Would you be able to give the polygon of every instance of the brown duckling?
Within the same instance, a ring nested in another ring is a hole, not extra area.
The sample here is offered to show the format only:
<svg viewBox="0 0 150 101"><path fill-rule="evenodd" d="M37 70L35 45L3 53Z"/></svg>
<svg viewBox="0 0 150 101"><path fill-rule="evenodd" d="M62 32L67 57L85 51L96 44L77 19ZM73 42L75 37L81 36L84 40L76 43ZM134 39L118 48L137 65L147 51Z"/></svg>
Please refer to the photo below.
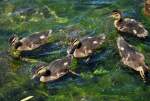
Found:
<svg viewBox="0 0 150 101"><path fill-rule="evenodd" d="M67 53L74 54L72 55L76 58L85 58L91 55L96 49L100 48L100 47L103 43L105 41L106 37L103 33L102 35L101 35L97 37L90 37L84 38L80 40L75 39L74 41L69 48L68 47Z"/></svg>
<svg viewBox="0 0 150 101"><path fill-rule="evenodd" d="M15 35L10 38L9 41L10 46L12 46L15 50L22 51L29 51L35 49L48 42L49 37L51 37L52 30L48 30L50 31L40 32L36 33L29 36L28 37L20 38L19 37Z"/></svg>
<svg viewBox="0 0 150 101"><path fill-rule="evenodd" d="M32 79L34 79L36 77L40 77L40 81L43 82L55 81L56 80L68 73L69 73L69 72L74 74L77 75L79 75L72 71L71 71L69 67L71 64L71 63L73 56L71 55L70 55L66 56L67 57L61 59L57 59L53 61L49 64L43 64L39 65L37 70L35 71L33 76Z"/></svg>
<svg viewBox="0 0 150 101"><path fill-rule="evenodd" d="M120 55L122 59L123 64L127 65L130 69L131 68L136 71L140 72L140 74L143 80L145 81L148 74L149 69L147 65L146 65L144 61L145 59L143 54L139 52L138 52L134 49L132 45L128 44L123 38L124 37L118 37L117 41L117 45L119 50Z"/></svg>
<svg viewBox="0 0 150 101"><path fill-rule="evenodd" d="M112 13L112 17L115 19L114 24L115 27L118 31L131 34L132 35L136 36L140 38L144 38L148 36L148 32L140 22L138 22L134 19L127 18L123 18L122 13L120 11L116 10L115 9Z"/></svg>

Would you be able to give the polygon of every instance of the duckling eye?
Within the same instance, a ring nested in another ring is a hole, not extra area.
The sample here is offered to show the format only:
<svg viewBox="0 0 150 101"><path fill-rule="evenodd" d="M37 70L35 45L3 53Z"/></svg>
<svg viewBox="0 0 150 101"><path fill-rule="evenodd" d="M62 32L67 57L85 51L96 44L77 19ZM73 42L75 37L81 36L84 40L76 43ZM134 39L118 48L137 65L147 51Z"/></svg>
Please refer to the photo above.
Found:
<svg viewBox="0 0 150 101"><path fill-rule="evenodd" d="M114 14L113 13L113 17L117 18L120 17L120 14L118 13Z"/></svg>
<svg viewBox="0 0 150 101"><path fill-rule="evenodd" d="M119 14L118 13L114 13L113 15L118 16Z"/></svg>
<svg viewBox="0 0 150 101"><path fill-rule="evenodd" d="M22 43L21 42L17 42L15 45L15 49L16 49L21 46L22 46Z"/></svg>
<svg viewBox="0 0 150 101"><path fill-rule="evenodd" d="M46 70L46 71L43 75L43 76L47 76L51 75L51 71L50 70Z"/></svg>
<svg viewBox="0 0 150 101"><path fill-rule="evenodd" d="M118 12L114 12L114 14L118 14Z"/></svg>

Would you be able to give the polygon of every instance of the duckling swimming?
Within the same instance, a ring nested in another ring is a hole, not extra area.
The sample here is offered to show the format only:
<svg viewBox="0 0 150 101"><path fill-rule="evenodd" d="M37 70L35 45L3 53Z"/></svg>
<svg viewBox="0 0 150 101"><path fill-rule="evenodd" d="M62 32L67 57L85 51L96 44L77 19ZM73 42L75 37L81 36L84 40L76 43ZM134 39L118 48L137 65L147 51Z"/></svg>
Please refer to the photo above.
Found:
<svg viewBox="0 0 150 101"><path fill-rule="evenodd" d="M148 36L148 32L140 22L138 22L134 19L127 18L123 18L123 17L120 11L116 10L115 9L112 13L112 17L115 19L114 24L115 27L118 31L131 34L140 38L144 38Z"/></svg>
<svg viewBox="0 0 150 101"><path fill-rule="evenodd" d="M12 46L15 50L22 51L30 51L39 47L44 44L48 42L49 37L51 37L52 30L48 30L50 31L41 32L33 34L27 37L21 38L19 38L19 37L15 35L11 37L10 36L9 42L10 46Z"/></svg>
<svg viewBox="0 0 150 101"><path fill-rule="evenodd" d="M119 50L120 55L122 58L122 60L123 64L124 64L136 71L140 72L140 74L143 80L145 81L149 70L148 66L146 65L144 61L145 59L143 54L136 51L133 47L134 46L132 46L126 42L123 38L124 37L118 37L117 41L117 45Z"/></svg>
<svg viewBox="0 0 150 101"><path fill-rule="evenodd" d="M39 65L37 70L35 71L33 76L32 79L34 79L36 77L40 77L40 81L43 82L55 81L56 80L68 73L70 72L76 75L79 75L75 73L76 72L71 71L69 67L71 64L71 63L73 56L71 55L69 55L67 56L66 57L61 59L57 59L53 61L49 64L45 64Z"/></svg>
<svg viewBox="0 0 150 101"><path fill-rule="evenodd" d="M78 39L74 40L74 41L70 47L68 48L67 53L74 54L72 55L76 58L85 58L91 55L93 52L94 51L99 48L100 48L100 47L103 43L105 41L106 37L103 33L101 36L95 37L90 37L84 38L80 40L76 40Z"/></svg>

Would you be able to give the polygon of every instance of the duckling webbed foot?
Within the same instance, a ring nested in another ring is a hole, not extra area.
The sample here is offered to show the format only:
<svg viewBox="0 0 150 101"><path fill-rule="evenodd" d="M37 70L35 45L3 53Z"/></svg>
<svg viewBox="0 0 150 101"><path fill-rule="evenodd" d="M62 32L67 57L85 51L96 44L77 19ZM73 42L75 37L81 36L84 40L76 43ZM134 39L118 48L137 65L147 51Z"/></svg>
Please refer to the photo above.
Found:
<svg viewBox="0 0 150 101"><path fill-rule="evenodd" d="M145 73L142 67L139 67L139 69L140 75L144 82L146 82Z"/></svg>

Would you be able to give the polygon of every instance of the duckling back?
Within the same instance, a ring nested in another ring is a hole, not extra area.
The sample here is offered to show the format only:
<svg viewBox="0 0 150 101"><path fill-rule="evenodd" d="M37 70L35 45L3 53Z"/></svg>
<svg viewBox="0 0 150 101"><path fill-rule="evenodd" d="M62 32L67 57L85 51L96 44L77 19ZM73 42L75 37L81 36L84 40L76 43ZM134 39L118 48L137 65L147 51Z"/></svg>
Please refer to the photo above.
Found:
<svg viewBox="0 0 150 101"><path fill-rule="evenodd" d="M20 42L23 44L21 46L17 48L17 50L24 51L32 50L39 47L40 46L48 42L49 37L51 37L51 32L53 31L50 30L48 31L43 32L32 34L32 35L21 39Z"/></svg>
<svg viewBox="0 0 150 101"><path fill-rule="evenodd" d="M82 46L86 47L88 49L94 50L99 48L100 46L101 45L102 45L106 38L107 37L103 34L97 37L88 37L84 39L81 40Z"/></svg>
<svg viewBox="0 0 150 101"><path fill-rule="evenodd" d="M123 20L118 22L116 26L117 26L117 28L119 31L132 34L140 38L146 38L144 37L148 36L148 32L141 23L140 23L133 19L126 18L124 19Z"/></svg>
<svg viewBox="0 0 150 101"><path fill-rule="evenodd" d="M72 57L68 56L67 56L64 58L55 60L48 65L47 68L51 71L52 75L57 73L66 72L68 71L66 70L68 70L72 60Z"/></svg>

